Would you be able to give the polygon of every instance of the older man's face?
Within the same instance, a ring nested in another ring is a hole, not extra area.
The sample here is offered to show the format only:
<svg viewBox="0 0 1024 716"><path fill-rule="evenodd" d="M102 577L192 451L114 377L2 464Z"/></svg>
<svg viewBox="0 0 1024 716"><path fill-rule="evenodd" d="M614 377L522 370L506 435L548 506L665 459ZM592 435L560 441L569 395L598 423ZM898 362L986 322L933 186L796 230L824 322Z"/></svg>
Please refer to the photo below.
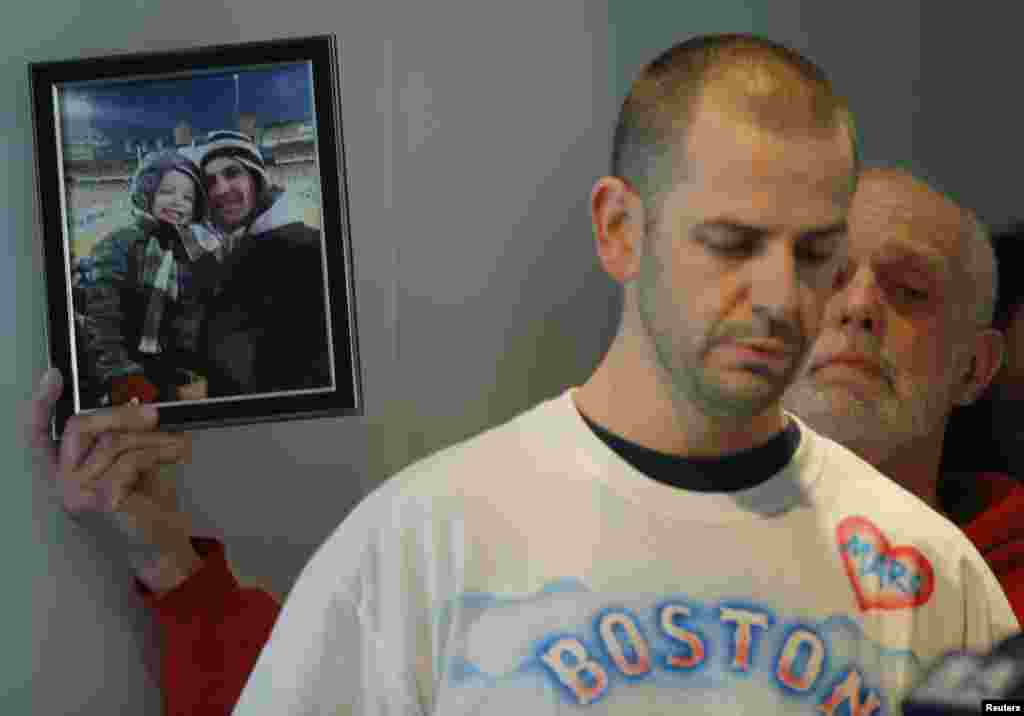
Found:
<svg viewBox="0 0 1024 716"><path fill-rule="evenodd" d="M214 223L223 229L232 230L249 220L255 208L256 196L256 183L250 171L239 161L230 157L216 157L205 164L204 171L211 212Z"/></svg>
<svg viewBox="0 0 1024 716"><path fill-rule="evenodd" d="M964 344L961 334L963 320L957 310L965 289L960 258L963 230L961 209L903 174L868 172L861 178L850 214L851 273L845 285L827 306L824 327L798 380L783 399L785 407L804 419L815 429L850 448L874 464L940 429L953 404L955 386L962 376L958 360Z"/></svg>

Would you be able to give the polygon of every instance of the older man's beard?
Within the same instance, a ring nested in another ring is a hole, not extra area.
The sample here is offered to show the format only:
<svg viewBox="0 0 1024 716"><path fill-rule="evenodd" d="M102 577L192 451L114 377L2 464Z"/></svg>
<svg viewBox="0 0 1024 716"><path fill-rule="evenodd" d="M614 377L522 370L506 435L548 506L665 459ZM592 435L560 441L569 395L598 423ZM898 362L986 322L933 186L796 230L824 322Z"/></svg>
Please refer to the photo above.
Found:
<svg viewBox="0 0 1024 716"><path fill-rule="evenodd" d="M941 386L911 385L904 395L896 393L896 372L889 372L892 381L882 381L878 395L866 398L857 395L846 385L840 383L816 384L812 376L802 375L783 397L784 408L802 418L811 428L848 448L873 465L878 466L932 433L940 423L949 399Z"/></svg>

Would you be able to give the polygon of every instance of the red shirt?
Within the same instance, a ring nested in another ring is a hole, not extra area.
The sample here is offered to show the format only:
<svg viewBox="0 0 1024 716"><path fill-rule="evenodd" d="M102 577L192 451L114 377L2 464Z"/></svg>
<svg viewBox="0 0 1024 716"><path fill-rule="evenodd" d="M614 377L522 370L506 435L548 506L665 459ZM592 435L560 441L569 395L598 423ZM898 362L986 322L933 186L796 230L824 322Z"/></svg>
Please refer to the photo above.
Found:
<svg viewBox="0 0 1024 716"><path fill-rule="evenodd" d="M981 491L987 508L962 528L984 557L999 580L1019 621L1024 625L1024 485L1007 475L996 473L979 473L972 487Z"/></svg>
<svg viewBox="0 0 1024 716"><path fill-rule="evenodd" d="M228 716L234 707L278 616L280 605L271 595L261 589L240 587L226 562L223 545L215 539L193 538L191 543L204 561L200 569L175 589L158 598L137 580L136 589L155 614L161 637L160 685L163 698L163 713L167 716Z"/></svg>

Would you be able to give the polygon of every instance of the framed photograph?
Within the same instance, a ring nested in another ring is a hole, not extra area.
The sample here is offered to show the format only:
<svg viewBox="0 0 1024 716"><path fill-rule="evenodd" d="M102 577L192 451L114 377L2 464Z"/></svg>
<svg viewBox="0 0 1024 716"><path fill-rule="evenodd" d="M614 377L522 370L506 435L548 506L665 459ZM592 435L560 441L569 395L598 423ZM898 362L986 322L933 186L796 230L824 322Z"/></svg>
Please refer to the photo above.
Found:
<svg viewBox="0 0 1024 716"><path fill-rule="evenodd" d="M157 404L163 426L183 429L361 413L362 409L336 39L331 35L164 52L30 64L41 233L48 298L48 336L51 361L66 377L53 428L60 435L69 416L134 401Z"/></svg>

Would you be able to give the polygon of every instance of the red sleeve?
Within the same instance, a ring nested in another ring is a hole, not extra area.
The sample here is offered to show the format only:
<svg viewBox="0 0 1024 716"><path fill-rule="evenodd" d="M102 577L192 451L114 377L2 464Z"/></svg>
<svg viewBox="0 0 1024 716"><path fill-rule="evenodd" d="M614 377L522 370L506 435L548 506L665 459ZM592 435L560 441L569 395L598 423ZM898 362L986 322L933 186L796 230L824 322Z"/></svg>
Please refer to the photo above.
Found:
<svg viewBox="0 0 1024 716"><path fill-rule="evenodd" d="M1012 607L1019 622L1024 626L1024 550L1018 546L1015 550L999 555L1003 562L1012 562L1012 566L997 565L997 576Z"/></svg>
<svg viewBox="0 0 1024 716"><path fill-rule="evenodd" d="M278 615L281 607L269 593L258 589L240 587L226 561L223 545L215 539L193 538L192 544L203 560L202 566L185 582L159 599L136 579L136 589L155 615L161 637L163 652L159 663L164 716L229 716L236 703Z"/></svg>
<svg viewBox="0 0 1024 716"><path fill-rule="evenodd" d="M965 532L985 558L1001 585L1019 621L1024 625L1024 528L1020 517L1024 512L1024 485L1010 476L994 473L980 473L974 483L986 500L986 509L963 528Z"/></svg>

